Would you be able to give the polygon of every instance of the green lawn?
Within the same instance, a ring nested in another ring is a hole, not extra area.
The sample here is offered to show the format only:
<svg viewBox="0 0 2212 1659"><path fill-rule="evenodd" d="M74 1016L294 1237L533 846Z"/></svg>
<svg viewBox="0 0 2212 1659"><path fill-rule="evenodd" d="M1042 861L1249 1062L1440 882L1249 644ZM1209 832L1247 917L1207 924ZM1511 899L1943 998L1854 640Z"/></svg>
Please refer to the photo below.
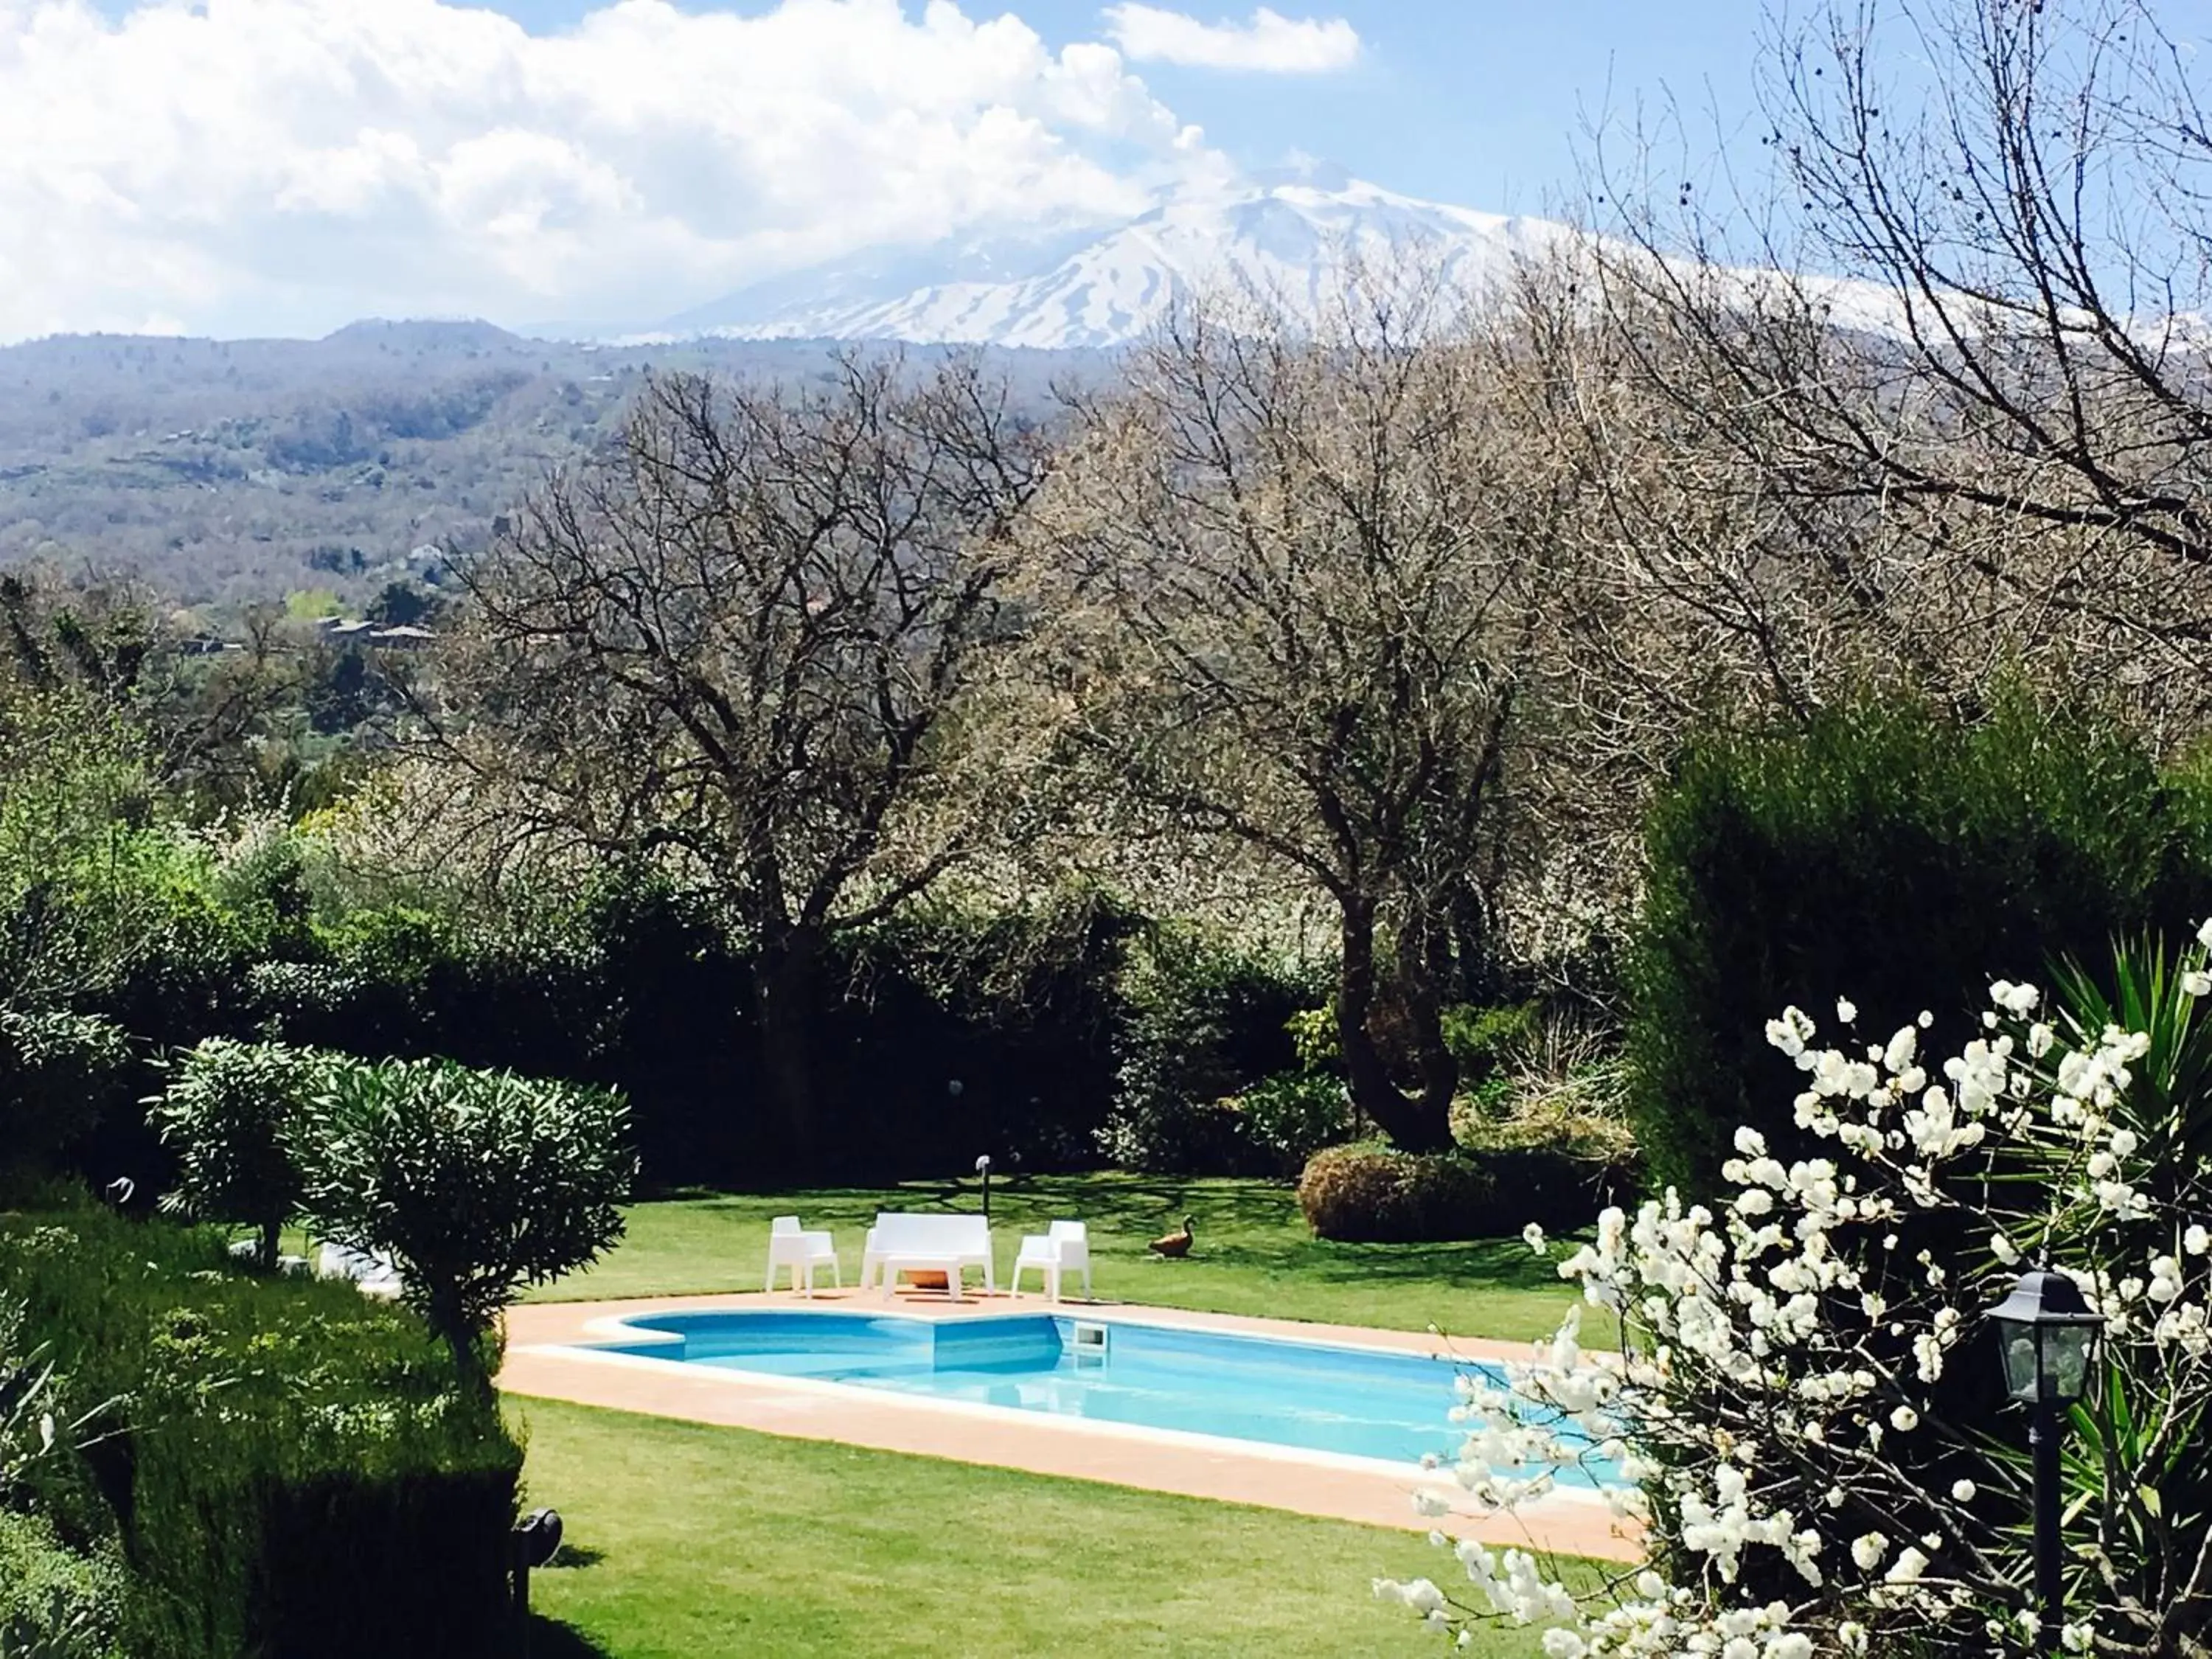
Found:
<svg viewBox="0 0 2212 1659"><path fill-rule="evenodd" d="M1042 1177L993 1184L993 1219L1003 1272L1009 1269L1018 1236L1059 1217L1088 1222L1099 1297L1204 1310L1415 1330L1434 1326L1449 1334L1528 1340L1552 1334L1576 1293L1517 1238L1444 1245L1345 1245L1313 1239L1286 1185L1254 1180L1193 1180L1112 1174ZM878 1209L975 1209L977 1197L972 1180L958 1191L921 1182L891 1189L827 1189L793 1194L684 1197L633 1206L625 1242L598 1266L536 1292L534 1299L574 1299L759 1290L771 1217L795 1212L809 1227L834 1230L848 1284L856 1279L864 1231ZM1195 1218L1195 1248L1188 1261L1160 1261L1145 1251L1146 1242L1177 1225L1185 1213Z"/></svg>
<svg viewBox="0 0 2212 1659"><path fill-rule="evenodd" d="M1030 1659L1062 1654L1321 1656L1430 1651L1435 1641L1365 1591L1373 1576L1443 1577L1452 1564L1416 1534L1008 1471L521 1399L514 1407L528 1430L528 1498L561 1510L573 1548L564 1565L534 1577L533 1602L550 1617L534 1659L719 1659L719 1656L939 1655ZM1436 1246L1346 1246L1313 1240L1286 1186L1256 1181L1096 1175L994 1183L993 1218L1006 1271L1019 1235L1061 1216L1089 1222L1100 1297L1192 1309L1510 1339L1548 1335L1574 1294L1517 1239ZM788 1212L836 1232L848 1282L856 1277L863 1232L878 1209L975 1209L975 1183L676 1198L634 1206L625 1242L598 1267L538 1291L539 1300L758 1290L770 1218ZM1188 1214L1195 1218L1195 1250L1185 1261L1158 1261L1143 1246ZM1538 1651L1526 1632L1488 1636L1472 1651L1503 1659Z"/></svg>
<svg viewBox="0 0 2212 1659"><path fill-rule="evenodd" d="M1073 1655L1184 1659L1249 1655L1292 1659L1434 1650L1406 1610L1374 1603L1366 1587L1373 1576L1444 1577L1451 1559L1417 1535L1131 1490L526 1400L514 1407L528 1433L528 1502L554 1505L565 1519L563 1564L532 1575L532 1606L558 1625L541 1626L533 1659L798 1659L894 1655L1025 1659ZM1498 1659L1537 1652L1528 1632L1499 1632L1471 1650Z"/></svg>

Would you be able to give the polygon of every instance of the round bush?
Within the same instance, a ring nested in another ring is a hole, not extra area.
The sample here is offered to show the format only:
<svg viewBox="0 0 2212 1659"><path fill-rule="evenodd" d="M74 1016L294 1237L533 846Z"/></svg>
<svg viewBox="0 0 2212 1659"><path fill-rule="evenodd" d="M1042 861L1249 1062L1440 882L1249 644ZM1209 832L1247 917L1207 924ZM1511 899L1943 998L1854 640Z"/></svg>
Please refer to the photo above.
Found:
<svg viewBox="0 0 2212 1659"><path fill-rule="evenodd" d="M1375 1144L1364 1143L1324 1149L1307 1163L1297 1191L1301 1209L1316 1236L1337 1241L1370 1243L1440 1242L1484 1237L1497 1231L1494 1180L1480 1165L1456 1153L1415 1154Z"/></svg>

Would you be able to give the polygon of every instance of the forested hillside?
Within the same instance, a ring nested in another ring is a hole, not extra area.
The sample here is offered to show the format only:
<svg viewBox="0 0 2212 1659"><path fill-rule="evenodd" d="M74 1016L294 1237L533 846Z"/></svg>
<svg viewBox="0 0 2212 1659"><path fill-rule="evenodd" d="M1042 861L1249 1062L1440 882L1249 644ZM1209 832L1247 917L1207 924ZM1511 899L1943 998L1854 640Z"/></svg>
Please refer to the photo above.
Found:
<svg viewBox="0 0 2212 1659"><path fill-rule="evenodd" d="M319 341L69 336L0 349L0 564L40 559L73 568L137 572L214 623L255 602L325 593L349 610L395 580L439 580L441 548L477 544L550 468L586 451L611 430L641 378L656 368L799 378L822 370L830 348L818 343L704 340L629 348L530 340L480 322L358 322ZM1010 353L1007 371L1042 401L1054 376L1081 369L1089 354Z"/></svg>

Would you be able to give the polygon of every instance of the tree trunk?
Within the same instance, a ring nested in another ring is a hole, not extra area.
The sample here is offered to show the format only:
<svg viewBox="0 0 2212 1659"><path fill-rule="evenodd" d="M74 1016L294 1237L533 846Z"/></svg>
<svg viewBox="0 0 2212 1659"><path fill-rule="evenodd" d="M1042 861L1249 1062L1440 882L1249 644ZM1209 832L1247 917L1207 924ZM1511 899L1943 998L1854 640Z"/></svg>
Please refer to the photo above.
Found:
<svg viewBox="0 0 2212 1659"><path fill-rule="evenodd" d="M764 939L754 965L754 981L760 1024L761 1049L769 1104L783 1155L793 1170L811 1170L817 1149L815 1086L812 1036L816 1018L822 945L817 933L801 927Z"/></svg>
<svg viewBox="0 0 2212 1659"><path fill-rule="evenodd" d="M1443 1123L1446 1146L1452 1144L1449 1128L1450 1106L1460 1079L1460 1064L1443 1039L1439 986L1447 980L1452 967L1448 933L1439 920L1409 917L1399 942L1401 1000L1407 1022L1419 1085L1419 1106L1425 1121Z"/></svg>
<svg viewBox="0 0 2212 1659"><path fill-rule="evenodd" d="M273 1273L277 1268L281 1238L281 1219L263 1222L260 1231L258 1247L259 1263L263 1271Z"/></svg>
<svg viewBox="0 0 2212 1659"><path fill-rule="evenodd" d="M1344 902L1338 999L1339 1036L1353 1103L1400 1148L1419 1152L1448 1150L1452 1145L1449 1118L1449 1085L1439 1103L1426 1081L1420 1098L1410 1098L1394 1085L1367 1023L1375 997L1374 915L1371 901L1352 899Z"/></svg>
<svg viewBox="0 0 2212 1659"><path fill-rule="evenodd" d="M430 1288L422 1306L428 1323L449 1348L462 1389L477 1397L489 1397L493 1392L492 1379L484 1364L481 1334L465 1317L459 1296L453 1291Z"/></svg>

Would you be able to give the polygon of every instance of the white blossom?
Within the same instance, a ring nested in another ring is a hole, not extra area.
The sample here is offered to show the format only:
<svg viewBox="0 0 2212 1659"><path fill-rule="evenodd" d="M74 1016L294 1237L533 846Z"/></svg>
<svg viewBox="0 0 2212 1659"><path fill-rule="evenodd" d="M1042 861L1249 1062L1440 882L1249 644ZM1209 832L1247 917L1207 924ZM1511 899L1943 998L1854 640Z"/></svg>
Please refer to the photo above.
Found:
<svg viewBox="0 0 2212 1659"><path fill-rule="evenodd" d="M1981 1425L1939 1423L1930 1392L2021 1260L2096 1240L2092 1267L2059 1263L2107 1316L2106 1352L2121 1364L2139 1351L2162 1376L2185 1367L2199 1399L2212 1401L2212 1335L2206 1193L2201 1181L2178 1201L2164 1171L2148 1169L2129 1094L2149 1040L2142 1032L2079 1030L2063 1006L2029 1025L2044 997L2033 985L1996 981L1986 1028L1941 1062L1918 1052L1928 1013L1881 1046L1825 1047L1813 1020L1794 1007L1767 1025L1767 1040L1797 1066L1805 1085L1790 1112L1819 1154L1785 1164L1753 1128L1733 1134L1721 1193L1703 1205L1671 1193L1601 1214L1595 1236L1556 1264L1587 1305L1613 1310L1636 1337L1622 1356L1586 1352L1577 1308L1528 1360L1462 1380L1452 1413L1467 1437L1450 1469L1455 1492L1420 1501L1493 1513L1538 1501L1593 1454L1652 1490L1612 1485L1602 1494L1611 1513L1648 1524L1664 1515L1686 1568L1677 1583L1647 1567L1612 1601L1583 1604L1529 1553L1451 1544L1474 1590L1467 1605L1515 1624L1546 1626L1542 1650L1580 1659L1808 1659L1815 1653L1866 1654L1917 1626L1959 1630L2013 1592L1986 1577L1975 1550L1946 1547L1987 1482L1951 1469L1936 1492L1905 1486L1918 1434L1954 1459ZM1948 1236L1988 1239L1988 1257L1923 1251L1916 1222L1911 1266L1892 1255L1914 1212L1943 1213ZM1376 1585L1429 1623L1465 1635L1469 1614L1422 1581ZM2049 1200L1986 1176L2030 1155L2065 1173ZM1807 1597L1800 1605L1756 1601L1748 1587L1777 1582L1746 1565L1761 1553L1792 1569ZM2006 1614L1990 1645L2016 1655L2035 1628ZM1887 1528L1844 1540L1861 1516Z"/></svg>

